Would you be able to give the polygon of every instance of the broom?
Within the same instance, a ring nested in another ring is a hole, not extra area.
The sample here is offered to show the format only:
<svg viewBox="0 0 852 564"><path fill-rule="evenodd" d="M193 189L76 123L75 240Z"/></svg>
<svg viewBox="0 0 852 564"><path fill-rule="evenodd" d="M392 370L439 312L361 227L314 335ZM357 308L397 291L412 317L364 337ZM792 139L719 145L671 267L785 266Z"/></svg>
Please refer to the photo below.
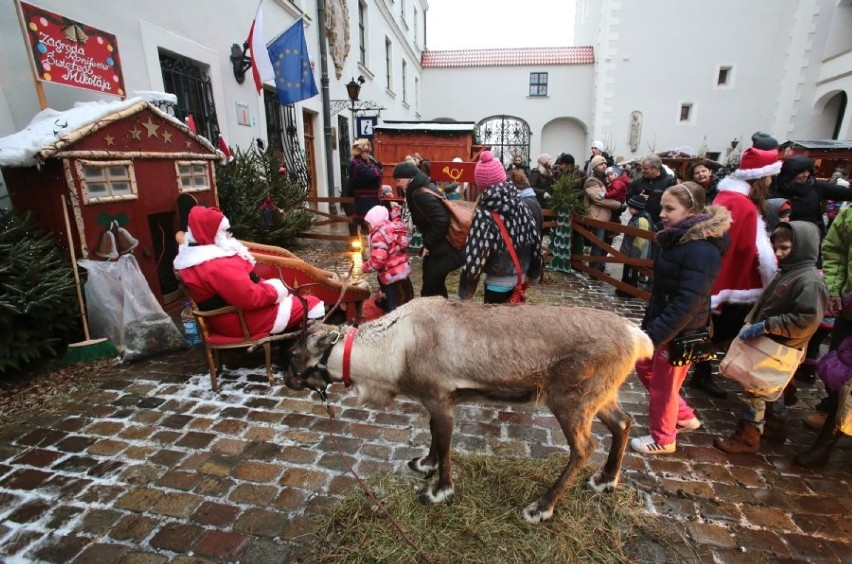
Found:
<svg viewBox="0 0 852 564"><path fill-rule="evenodd" d="M66 200L64 196L61 201L73 269L85 340L81 342L69 344L67 349L62 359L62 363L78 363L101 359L114 357L118 356L118 350L107 338L91 339L89 332L85 307L76 258L75 249L71 234L71 229Z"/></svg>

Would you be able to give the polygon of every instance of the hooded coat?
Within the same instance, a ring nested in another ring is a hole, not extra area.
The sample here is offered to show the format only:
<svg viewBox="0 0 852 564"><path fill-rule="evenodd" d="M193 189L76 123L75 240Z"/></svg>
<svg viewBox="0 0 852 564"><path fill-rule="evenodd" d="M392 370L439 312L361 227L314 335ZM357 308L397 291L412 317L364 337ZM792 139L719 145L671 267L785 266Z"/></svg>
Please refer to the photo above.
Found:
<svg viewBox="0 0 852 564"><path fill-rule="evenodd" d="M790 201L791 207L791 219L797 221L806 221L812 223L818 227L821 238L825 236L825 226L821 204L822 200L852 201L852 188L816 180L814 176L814 164L812 159L802 155L794 155L784 161L769 196L771 198L784 198ZM794 181L795 176L808 170L811 174L804 183Z"/></svg>
<svg viewBox="0 0 852 564"><path fill-rule="evenodd" d="M824 279L829 291L830 297L834 298L843 297L852 292L852 207L847 207L840 211L828 232L822 246ZM852 312L844 310L839 313L844 319L852 321Z"/></svg>
<svg viewBox="0 0 852 564"><path fill-rule="evenodd" d="M651 338L656 348L678 336L688 336L707 329L710 323L710 301L711 289L719 271L727 245L726 233L731 225L731 215L726 209L712 205L705 216L698 216L697 222L682 233L677 232L678 225L657 233L657 239L662 248L654 264L654 285L650 301L641 326Z"/></svg>
<svg viewBox="0 0 852 564"><path fill-rule="evenodd" d="M786 346L802 350L819 327L826 309L828 298L828 291L822 277L816 268L816 263L819 251L819 231L812 223L800 221L793 221L788 223L779 225L780 229L786 226L792 231L792 248L790 254L779 262L779 270L767 287L755 307L750 320L753 324L764 320L767 334L773 340Z"/></svg>
<svg viewBox="0 0 852 564"><path fill-rule="evenodd" d="M391 210L389 217L374 217L372 209L365 218L370 224L371 228L369 244L370 248L369 259L363 263L362 268L364 272L376 272L380 283L386 285L408 278L411 271L407 250L412 235L401 220L400 208L396 207Z"/></svg>

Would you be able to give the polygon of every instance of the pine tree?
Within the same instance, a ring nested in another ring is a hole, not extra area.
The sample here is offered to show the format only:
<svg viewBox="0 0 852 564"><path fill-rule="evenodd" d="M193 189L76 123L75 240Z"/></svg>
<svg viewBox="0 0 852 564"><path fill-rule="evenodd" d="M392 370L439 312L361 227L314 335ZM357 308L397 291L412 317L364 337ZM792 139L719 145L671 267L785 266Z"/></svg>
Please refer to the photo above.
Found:
<svg viewBox="0 0 852 564"><path fill-rule="evenodd" d="M81 325L72 270L68 260L62 254L52 236L44 233L29 213L22 216L12 211L0 211L0 376L18 373L59 355Z"/></svg>
<svg viewBox="0 0 852 564"><path fill-rule="evenodd" d="M291 248L297 235L310 229L314 215L306 208L307 186L303 186L291 175L279 172L281 164L279 155L271 151L261 152L254 148L244 151L239 149L235 151L233 160L225 165L217 165L216 170L217 187L220 207L229 220L232 233L239 239ZM284 211L283 215L276 210L264 209L267 195L276 208Z"/></svg>

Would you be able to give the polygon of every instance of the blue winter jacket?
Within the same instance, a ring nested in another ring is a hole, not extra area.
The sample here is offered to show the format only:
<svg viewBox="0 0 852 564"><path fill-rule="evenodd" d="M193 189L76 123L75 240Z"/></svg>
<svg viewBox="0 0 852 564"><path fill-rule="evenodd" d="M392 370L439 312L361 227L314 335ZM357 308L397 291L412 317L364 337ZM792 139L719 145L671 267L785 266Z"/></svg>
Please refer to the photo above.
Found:
<svg viewBox="0 0 852 564"><path fill-rule="evenodd" d="M710 321L710 298L712 288L721 266L722 256L728 245L727 232L731 222L730 214L724 207L711 206L708 210L709 218L691 227L681 236L671 241L661 241L662 249L654 264L654 289L641 326L651 338L656 348L678 336L688 336L708 328ZM664 231L659 236L664 237Z"/></svg>

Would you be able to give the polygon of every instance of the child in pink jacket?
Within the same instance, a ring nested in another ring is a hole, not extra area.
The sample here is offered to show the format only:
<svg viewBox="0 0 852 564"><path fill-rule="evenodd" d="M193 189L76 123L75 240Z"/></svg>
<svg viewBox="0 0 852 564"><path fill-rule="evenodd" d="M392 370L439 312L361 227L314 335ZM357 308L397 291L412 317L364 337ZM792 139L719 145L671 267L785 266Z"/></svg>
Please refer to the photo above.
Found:
<svg viewBox="0 0 852 564"><path fill-rule="evenodd" d="M400 207L394 207L390 213L384 206L375 206L369 210L364 219L369 225L370 230L369 241L369 258L363 263L363 272L376 272L381 290L385 297L385 311L390 312L409 300L412 294L409 276L411 271L407 249L412 236L402 220Z"/></svg>

